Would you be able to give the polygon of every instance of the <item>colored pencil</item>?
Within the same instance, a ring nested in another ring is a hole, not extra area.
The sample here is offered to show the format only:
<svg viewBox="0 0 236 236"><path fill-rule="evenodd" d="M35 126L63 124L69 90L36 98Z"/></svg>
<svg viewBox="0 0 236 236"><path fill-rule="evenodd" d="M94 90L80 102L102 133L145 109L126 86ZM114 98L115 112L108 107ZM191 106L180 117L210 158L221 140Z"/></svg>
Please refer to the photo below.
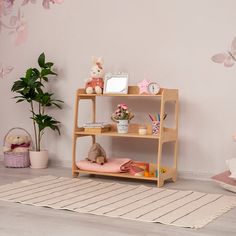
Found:
<svg viewBox="0 0 236 236"><path fill-rule="evenodd" d="M154 120L151 114L149 114L150 119L153 121L154 121Z"/></svg>

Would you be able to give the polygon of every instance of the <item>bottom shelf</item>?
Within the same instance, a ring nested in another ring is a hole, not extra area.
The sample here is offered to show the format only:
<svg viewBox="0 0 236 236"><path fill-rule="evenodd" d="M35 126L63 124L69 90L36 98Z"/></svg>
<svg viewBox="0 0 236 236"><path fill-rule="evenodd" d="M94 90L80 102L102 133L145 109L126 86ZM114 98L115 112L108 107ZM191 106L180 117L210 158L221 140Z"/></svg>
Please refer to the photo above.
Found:
<svg viewBox="0 0 236 236"><path fill-rule="evenodd" d="M126 178L139 179L153 181L158 181L158 177L154 177L136 176L132 175L128 173L113 173L97 172L93 171L81 170L77 169L79 170L73 170L73 173L80 173L91 174L105 176L119 177ZM176 170L172 168L167 167L163 167L166 169L166 172L161 174L160 178L163 182L164 181L168 179L172 179L174 182L176 178Z"/></svg>

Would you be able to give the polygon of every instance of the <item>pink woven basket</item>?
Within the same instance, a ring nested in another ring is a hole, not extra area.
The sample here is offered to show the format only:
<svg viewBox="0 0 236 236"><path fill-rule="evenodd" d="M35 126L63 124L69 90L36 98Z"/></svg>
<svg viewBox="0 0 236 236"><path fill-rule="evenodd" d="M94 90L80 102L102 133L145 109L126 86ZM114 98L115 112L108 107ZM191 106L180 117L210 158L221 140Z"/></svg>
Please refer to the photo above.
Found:
<svg viewBox="0 0 236 236"><path fill-rule="evenodd" d="M25 168L30 166L30 163L29 152L21 152L17 153L9 151L10 152L4 152L4 163L5 167L16 168ZM14 130L18 129L24 131L29 137L31 141L30 142L31 146L32 144L32 139L30 134L24 129L19 127L15 127L15 128L10 129L7 133L4 138L4 144L5 146L7 136Z"/></svg>

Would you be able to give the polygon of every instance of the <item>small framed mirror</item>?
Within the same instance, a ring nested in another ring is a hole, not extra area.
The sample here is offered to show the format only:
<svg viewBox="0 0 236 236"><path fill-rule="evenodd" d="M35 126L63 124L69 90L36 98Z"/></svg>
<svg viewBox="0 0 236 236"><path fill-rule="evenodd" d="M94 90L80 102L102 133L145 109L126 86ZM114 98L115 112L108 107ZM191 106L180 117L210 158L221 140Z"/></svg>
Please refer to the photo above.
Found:
<svg viewBox="0 0 236 236"><path fill-rule="evenodd" d="M128 92L128 73L107 73L105 76L105 80L104 89L103 93L106 94L110 93L115 94L127 94Z"/></svg>

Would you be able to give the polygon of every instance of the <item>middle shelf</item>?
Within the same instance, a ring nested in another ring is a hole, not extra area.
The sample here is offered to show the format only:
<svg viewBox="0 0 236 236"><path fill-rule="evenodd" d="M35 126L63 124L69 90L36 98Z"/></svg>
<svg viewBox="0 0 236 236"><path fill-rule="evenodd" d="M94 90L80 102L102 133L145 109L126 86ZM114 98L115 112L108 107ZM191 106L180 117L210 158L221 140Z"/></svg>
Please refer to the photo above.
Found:
<svg viewBox="0 0 236 236"><path fill-rule="evenodd" d="M76 128L74 134L78 136L88 136L95 135L102 136L121 137L134 138L153 139L160 139L160 134L156 135L153 135L151 131L151 126L149 125L147 125L147 133L146 135L142 135L138 133L138 127L141 125L137 124L130 124L129 131L127 134L121 134L117 132L115 124L114 126L113 124L110 131L108 131L99 133L97 132L89 131L85 131L83 127ZM162 142L168 142L175 141L177 138L177 130L172 128L168 128L164 127L163 129L162 136Z"/></svg>

